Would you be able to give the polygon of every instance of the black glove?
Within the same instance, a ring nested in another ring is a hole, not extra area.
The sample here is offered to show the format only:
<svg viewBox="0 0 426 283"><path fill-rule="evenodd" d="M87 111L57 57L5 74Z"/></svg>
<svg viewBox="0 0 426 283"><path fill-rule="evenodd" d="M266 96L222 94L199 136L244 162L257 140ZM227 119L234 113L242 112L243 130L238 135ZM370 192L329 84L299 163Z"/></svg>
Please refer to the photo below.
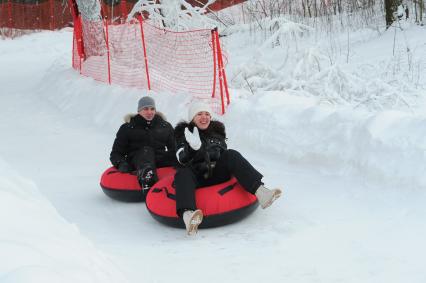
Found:
<svg viewBox="0 0 426 283"><path fill-rule="evenodd" d="M121 172L124 173L130 173L132 170L131 166L125 161L121 161L119 164L117 169Z"/></svg>

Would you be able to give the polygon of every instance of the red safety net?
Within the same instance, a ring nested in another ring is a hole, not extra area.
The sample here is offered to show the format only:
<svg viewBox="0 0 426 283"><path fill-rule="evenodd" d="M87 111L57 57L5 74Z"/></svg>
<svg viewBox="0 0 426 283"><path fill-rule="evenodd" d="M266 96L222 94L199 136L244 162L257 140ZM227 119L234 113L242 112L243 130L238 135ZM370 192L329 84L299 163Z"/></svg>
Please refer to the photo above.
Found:
<svg viewBox="0 0 426 283"><path fill-rule="evenodd" d="M67 2L62 0L18 1L20 0L0 0L0 27L4 28L28 30L52 30L64 27L72 24L73 20Z"/></svg>
<svg viewBox="0 0 426 283"><path fill-rule="evenodd" d="M210 99L217 108L217 112L225 113L225 106L230 103L222 52L217 30L210 30L206 29L181 32L175 32L155 27L143 21L141 17L126 23L118 24L112 24L105 21L83 21L80 17L76 19L74 34L73 65L81 74L103 82L158 91L189 93L200 99Z"/></svg>

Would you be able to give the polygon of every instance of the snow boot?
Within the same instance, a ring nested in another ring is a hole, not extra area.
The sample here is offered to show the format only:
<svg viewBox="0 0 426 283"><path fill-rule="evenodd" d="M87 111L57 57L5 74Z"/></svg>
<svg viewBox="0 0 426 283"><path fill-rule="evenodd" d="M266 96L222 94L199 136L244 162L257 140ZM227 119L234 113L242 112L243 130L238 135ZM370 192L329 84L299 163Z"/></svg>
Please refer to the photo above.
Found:
<svg viewBox="0 0 426 283"><path fill-rule="evenodd" d="M142 189L145 195L147 192L158 180L155 170L150 167L144 167L144 168L137 170L137 178Z"/></svg>
<svg viewBox="0 0 426 283"><path fill-rule="evenodd" d="M187 235L191 236L196 234L198 230L198 227L201 223L203 219L203 215L202 210L198 209L194 211L192 210L187 210L184 212L182 217L186 227Z"/></svg>
<svg viewBox="0 0 426 283"><path fill-rule="evenodd" d="M264 209L268 207L277 199L281 196L282 192L281 190L277 188L272 190L268 189L262 185L256 190L255 194L262 208Z"/></svg>

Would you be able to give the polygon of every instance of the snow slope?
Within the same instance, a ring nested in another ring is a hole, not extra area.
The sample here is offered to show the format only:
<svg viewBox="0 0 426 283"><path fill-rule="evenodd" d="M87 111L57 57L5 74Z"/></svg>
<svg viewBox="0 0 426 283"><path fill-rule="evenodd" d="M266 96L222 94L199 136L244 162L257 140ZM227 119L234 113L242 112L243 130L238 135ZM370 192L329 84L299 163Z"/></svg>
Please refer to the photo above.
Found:
<svg viewBox="0 0 426 283"><path fill-rule="evenodd" d="M226 123L230 148L237 148L265 175L264 180L269 187L280 186L284 188L284 196L272 207L264 211L260 209L248 218L233 225L200 231L194 239L186 237L184 231L160 225L151 218L143 204L120 203L107 198L99 189L99 176L109 165L108 157L115 133L125 114L135 111L136 103L144 91L105 85L80 76L70 68L72 30L65 29L59 32L44 32L0 43L0 83L1 87L0 138L0 192L2 227L1 239L0 282L57 282L58 278L82 282L185 282L199 279L205 282L370 282L424 282L426 278L422 263L426 249L422 242L425 237L426 165L426 112L420 107L413 113L397 110L371 111L336 105L322 104L317 96L296 96L292 92L259 90L253 95L245 89L232 89L232 103L222 120ZM184 94L154 93L158 107L173 125L186 116L186 107L191 98ZM229 57L240 63L250 50L235 49L229 41ZM417 30L420 36L426 38L424 30ZM368 52L359 50L367 57Z"/></svg>

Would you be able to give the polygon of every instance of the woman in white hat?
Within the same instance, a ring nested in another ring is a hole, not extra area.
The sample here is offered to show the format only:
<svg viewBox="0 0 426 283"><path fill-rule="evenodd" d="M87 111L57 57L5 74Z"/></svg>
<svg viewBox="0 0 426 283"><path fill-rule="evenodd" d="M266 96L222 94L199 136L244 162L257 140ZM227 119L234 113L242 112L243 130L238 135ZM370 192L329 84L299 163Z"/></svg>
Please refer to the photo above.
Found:
<svg viewBox="0 0 426 283"><path fill-rule="evenodd" d="M196 208L195 197L195 188L200 187L209 186L228 181L234 175L243 188L253 194L255 194L262 208L266 208L272 204L281 194L281 189L276 189L270 190L265 187L261 180L263 176L237 151L232 149L227 149L225 127L223 123L212 119L213 112L208 104L200 102L195 102L190 107L188 113L188 122L180 122L175 128L175 134L177 145L177 150L176 155L179 162L184 166L178 170L175 176L176 198L176 204L177 214L182 217L185 224L188 235L193 235L197 233L198 225L202 223L203 213L201 210Z"/></svg>

